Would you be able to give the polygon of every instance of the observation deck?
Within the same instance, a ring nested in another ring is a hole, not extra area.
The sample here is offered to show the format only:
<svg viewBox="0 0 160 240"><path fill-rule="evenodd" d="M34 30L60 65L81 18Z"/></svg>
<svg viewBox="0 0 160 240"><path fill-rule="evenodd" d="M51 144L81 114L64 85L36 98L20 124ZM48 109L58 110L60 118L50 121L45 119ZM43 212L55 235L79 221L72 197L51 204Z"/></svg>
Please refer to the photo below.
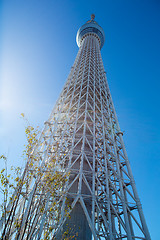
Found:
<svg viewBox="0 0 160 240"><path fill-rule="evenodd" d="M87 21L84 25L81 26L83 27L80 27L77 33L76 40L78 47L82 46L81 45L82 40L89 34L87 33L92 33L97 35L99 39L100 44L100 48L102 48L104 44L105 40L105 36L104 31L101 26L100 27L96 21L94 21L95 16L93 13L91 16L91 20Z"/></svg>

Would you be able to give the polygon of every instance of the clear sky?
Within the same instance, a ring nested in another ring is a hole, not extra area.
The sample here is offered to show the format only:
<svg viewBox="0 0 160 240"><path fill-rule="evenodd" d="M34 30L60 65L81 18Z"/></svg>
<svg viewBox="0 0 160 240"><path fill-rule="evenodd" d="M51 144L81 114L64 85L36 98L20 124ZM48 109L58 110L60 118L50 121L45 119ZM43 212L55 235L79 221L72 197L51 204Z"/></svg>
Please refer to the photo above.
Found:
<svg viewBox="0 0 160 240"><path fill-rule="evenodd" d="M23 165L22 154L25 142L24 123L19 114L24 113L32 125L43 127L44 120L46 121L63 86L76 56L78 49L75 38L78 28L88 20L92 12L96 15L95 20L103 27L106 37L106 41L101 51L104 64L107 73L109 85L122 131L125 131L124 139L134 176L148 226L153 240L160 240L160 99L160 0L100 0L96 1L84 0L0 0L0 7L0 124L0 154L8 155L8 165Z"/></svg>

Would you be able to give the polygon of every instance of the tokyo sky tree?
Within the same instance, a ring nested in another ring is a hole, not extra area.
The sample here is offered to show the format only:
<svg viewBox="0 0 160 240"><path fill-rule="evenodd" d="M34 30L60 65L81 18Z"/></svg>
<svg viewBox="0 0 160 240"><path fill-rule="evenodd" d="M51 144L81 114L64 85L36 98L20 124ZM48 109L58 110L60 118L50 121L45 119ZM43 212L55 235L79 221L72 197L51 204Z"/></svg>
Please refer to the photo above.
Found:
<svg viewBox="0 0 160 240"><path fill-rule="evenodd" d="M91 19L78 30L76 39L79 49L78 53L67 80L61 93L49 118L45 123L44 129L34 151L38 156L40 165L50 161L50 159L55 159L55 165L51 172L58 171L62 174L67 173L67 179L63 184L62 188L56 190L58 210L58 221L56 217L49 218L49 210L51 205L50 196L44 189L39 190L36 185L38 181L43 184L41 179L36 176L30 179L28 190L25 194L19 194L18 199L16 204L11 202L8 206L8 211L9 215L5 223L3 216L0 222L0 226L2 235L1 239L44 239L44 233L47 223L50 227L49 239L64 239L64 233L67 228L72 229L71 233L77 233L74 239L83 240L112 240L116 239L123 240L123 239L132 240L140 239L151 240L143 213L141 203L136 188L130 165L123 141L123 133L120 129L107 81L100 50L104 44L105 38L104 32L94 19L94 14L92 14ZM21 228L17 236L15 234L15 220L17 217L21 220ZM27 167L22 176L22 180L28 170ZM69 218L66 213L66 209L70 216ZM41 205L44 206L42 210ZM27 229L27 222L29 225Z"/></svg>

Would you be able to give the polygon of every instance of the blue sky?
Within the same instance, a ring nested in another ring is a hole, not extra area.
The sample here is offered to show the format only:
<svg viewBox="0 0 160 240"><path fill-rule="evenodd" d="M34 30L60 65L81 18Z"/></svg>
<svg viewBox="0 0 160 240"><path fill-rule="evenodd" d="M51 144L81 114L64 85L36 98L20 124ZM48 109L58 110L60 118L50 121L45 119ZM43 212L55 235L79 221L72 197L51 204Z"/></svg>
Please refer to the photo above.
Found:
<svg viewBox="0 0 160 240"><path fill-rule="evenodd" d="M111 0L100 1L48 0L1 0L0 5L0 117L0 152L8 156L8 165L23 165L22 153L25 142L24 123L19 114L24 113L32 125L43 127L44 120L46 121L63 86L76 56L78 49L75 38L78 28L88 20L93 12L96 16L95 20L103 27L106 37L106 41L102 49L102 56L107 75L110 88L121 128L125 132L124 139L133 172L149 229L153 240L158 240L160 235L159 221L160 211L159 205L160 201L160 105L159 97L160 93L160 33L159 29L160 21L160 2L156 0Z"/></svg>

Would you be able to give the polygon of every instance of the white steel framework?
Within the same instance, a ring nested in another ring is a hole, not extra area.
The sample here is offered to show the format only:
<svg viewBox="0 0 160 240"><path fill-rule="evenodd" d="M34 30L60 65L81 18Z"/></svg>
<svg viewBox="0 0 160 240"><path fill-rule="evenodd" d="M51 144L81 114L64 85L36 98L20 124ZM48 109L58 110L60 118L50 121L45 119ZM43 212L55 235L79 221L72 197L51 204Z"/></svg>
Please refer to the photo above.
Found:
<svg viewBox="0 0 160 240"><path fill-rule="evenodd" d="M64 193L58 201L59 207L59 221L55 224L56 220L53 217L49 224L53 226L49 239L62 239L62 233L66 230L66 225L73 228L73 231L78 232L77 240L89 240L93 239L98 240L106 239L110 240L119 239L126 239L131 240L136 239L151 240L147 227L138 195L122 137L123 133L120 129L107 81L106 75L102 61L100 49L104 40L104 35L103 31L93 18L85 24L79 31L77 38L78 45L80 46L76 59L63 89L49 118L45 123L45 126L38 143L34 151L38 153L40 164L53 158L55 159L57 168L62 170L62 172L69 173L68 179L64 185ZM13 226L4 225L3 218L1 221L2 239L42 239L46 221L48 221L48 216L47 211L50 205L49 196L46 196L45 191L38 195L36 185L39 178L35 176L31 183L27 198L19 197L19 203L14 207L11 203L7 209L12 209L13 223L15 215L20 217L23 212L22 228L18 236L15 237ZM39 210L39 204L43 202L46 210L43 216ZM68 202L70 206L68 210L70 214L70 219L65 214L65 210ZM25 225L29 218L30 224L30 228L24 232Z"/></svg>

